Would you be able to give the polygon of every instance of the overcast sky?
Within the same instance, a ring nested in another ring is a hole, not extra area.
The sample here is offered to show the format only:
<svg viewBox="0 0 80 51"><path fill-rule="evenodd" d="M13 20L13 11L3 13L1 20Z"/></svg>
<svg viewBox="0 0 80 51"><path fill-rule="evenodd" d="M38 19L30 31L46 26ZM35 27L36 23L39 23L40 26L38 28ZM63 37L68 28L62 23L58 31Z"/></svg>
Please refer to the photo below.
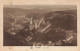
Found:
<svg viewBox="0 0 80 51"><path fill-rule="evenodd" d="M68 10L77 9L77 6L75 5L30 5L32 6L28 5L5 5L4 7L16 8L29 9L43 9L54 10L54 11L57 10Z"/></svg>

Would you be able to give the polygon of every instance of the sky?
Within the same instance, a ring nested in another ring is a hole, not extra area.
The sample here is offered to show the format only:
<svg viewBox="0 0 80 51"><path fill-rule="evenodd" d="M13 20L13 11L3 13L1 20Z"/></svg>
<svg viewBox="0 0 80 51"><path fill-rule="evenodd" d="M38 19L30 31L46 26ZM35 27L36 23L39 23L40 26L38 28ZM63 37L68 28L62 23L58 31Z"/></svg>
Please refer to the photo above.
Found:
<svg viewBox="0 0 80 51"><path fill-rule="evenodd" d="M77 9L77 6L75 5L4 5L4 7L16 8L29 9L44 9L57 11L55 10L70 10Z"/></svg>

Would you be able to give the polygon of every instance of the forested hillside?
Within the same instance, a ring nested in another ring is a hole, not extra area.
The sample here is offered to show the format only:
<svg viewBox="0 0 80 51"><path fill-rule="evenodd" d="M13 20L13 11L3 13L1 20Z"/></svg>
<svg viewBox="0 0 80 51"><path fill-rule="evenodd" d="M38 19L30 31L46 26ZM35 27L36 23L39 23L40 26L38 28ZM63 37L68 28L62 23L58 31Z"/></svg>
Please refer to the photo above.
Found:
<svg viewBox="0 0 80 51"><path fill-rule="evenodd" d="M34 9L29 9L13 8L8 8L4 7L4 14L3 12L4 16L3 18L4 20L4 28L3 26L4 30L4 46L10 46L8 45L13 46L30 46L34 45L39 46L76 46L77 44L77 11L76 9L72 10L55 11L48 10Z"/></svg>

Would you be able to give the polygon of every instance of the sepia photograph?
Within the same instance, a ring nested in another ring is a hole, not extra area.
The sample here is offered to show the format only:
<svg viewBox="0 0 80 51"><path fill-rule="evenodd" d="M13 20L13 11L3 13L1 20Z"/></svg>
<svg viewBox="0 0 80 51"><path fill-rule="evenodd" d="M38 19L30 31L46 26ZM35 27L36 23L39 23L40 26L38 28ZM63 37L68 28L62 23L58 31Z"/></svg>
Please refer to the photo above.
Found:
<svg viewBox="0 0 80 51"><path fill-rule="evenodd" d="M77 5L4 5L3 8L3 46L77 46Z"/></svg>

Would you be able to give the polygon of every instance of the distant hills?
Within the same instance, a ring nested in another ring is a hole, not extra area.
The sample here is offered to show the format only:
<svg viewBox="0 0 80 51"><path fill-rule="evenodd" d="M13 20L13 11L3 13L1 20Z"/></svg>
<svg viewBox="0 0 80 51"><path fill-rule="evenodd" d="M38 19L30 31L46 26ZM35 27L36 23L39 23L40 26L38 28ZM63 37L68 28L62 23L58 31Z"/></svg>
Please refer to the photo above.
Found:
<svg viewBox="0 0 80 51"><path fill-rule="evenodd" d="M10 27L10 23L14 23L14 20L17 19L16 23L17 22L21 24L19 25L24 24L26 24L28 21L26 18L30 19L32 17L35 19L39 19L40 17L44 17L45 21L49 21L54 25L57 27L58 26L62 28L66 27L64 28L67 29L70 27L71 30L73 28L74 29L76 29L77 25L77 10L76 9L70 10L57 11L53 11L45 9L46 10L42 9L28 9L16 8L12 8L4 7L3 11L4 13L4 28L8 29ZM22 16L24 17L19 17ZM25 22L26 22L26 23L22 23ZM69 20L70 18L70 22ZM13 17L12 18L12 16L13 16ZM71 21L72 21L72 22L71 23ZM67 24L68 24L68 25L67 26ZM70 26L69 25L70 23ZM7 25L7 26L6 27L6 25ZM68 28L68 26L69 26L69 27ZM72 28L71 28L71 27L72 27Z"/></svg>

